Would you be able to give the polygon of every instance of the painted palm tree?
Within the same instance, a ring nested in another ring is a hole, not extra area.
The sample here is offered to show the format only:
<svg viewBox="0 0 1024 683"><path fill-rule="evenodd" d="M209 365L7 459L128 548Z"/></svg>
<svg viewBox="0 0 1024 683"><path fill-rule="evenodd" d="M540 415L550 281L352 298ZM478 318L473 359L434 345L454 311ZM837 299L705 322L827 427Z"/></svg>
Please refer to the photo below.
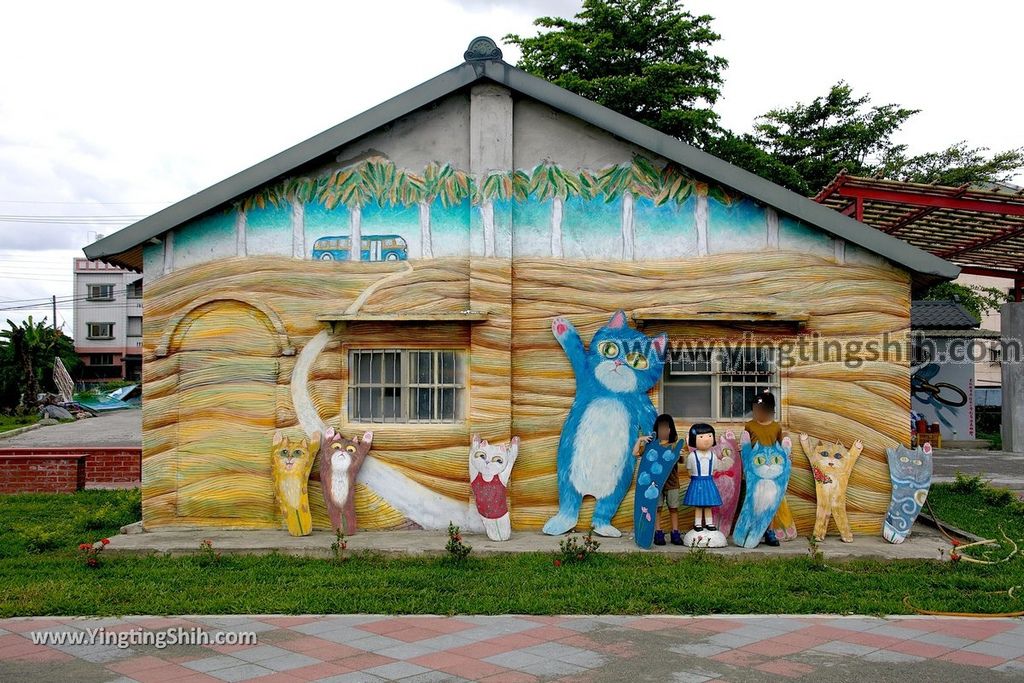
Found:
<svg viewBox="0 0 1024 683"><path fill-rule="evenodd" d="M431 206L437 200L446 208L457 205L471 195L472 188L471 175L446 163L442 165L432 161L424 170L423 175L419 176L403 171L399 172L400 177L396 180L396 202L405 206L418 205L421 240L421 258L433 258L431 224Z"/></svg>
<svg viewBox="0 0 1024 683"><path fill-rule="evenodd" d="M245 256L247 251L247 221L248 213L255 209L264 209L268 207L279 208L288 202L286 183L266 186L234 203L235 216L236 252L237 256Z"/></svg>
<svg viewBox="0 0 1024 683"><path fill-rule="evenodd" d="M708 199L710 198L725 206L730 206L735 202L735 198L731 195L721 186L698 181L693 181L694 193L696 197L695 208L695 223L697 235L697 253L700 257L710 254L709 241L709 216Z"/></svg>
<svg viewBox="0 0 1024 683"><path fill-rule="evenodd" d="M487 174L477 186L474 193L474 201L480 208L483 227L484 247L484 256L489 257L495 256L495 229L493 205L494 200L507 200L524 201L529 194L530 178L523 170L509 170L507 171L493 171Z"/></svg>
<svg viewBox="0 0 1024 683"><path fill-rule="evenodd" d="M292 239L293 258L304 259L307 253L305 241L305 207L306 203L313 201L317 193L318 185L317 180L306 177L287 179L278 189L280 196L289 203L291 211Z"/></svg>
<svg viewBox="0 0 1024 683"><path fill-rule="evenodd" d="M528 191L540 201L551 200L552 204L551 225L551 255L556 258L561 258L563 254L562 241L562 218L565 198L581 194L581 186L582 174L569 173L546 160L534 168L530 176L530 181Z"/></svg>
<svg viewBox="0 0 1024 683"><path fill-rule="evenodd" d="M622 258L627 261L635 258L634 251L635 235L633 219L635 197L639 196L653 199L659 193L661 177L659 172L649 159L636 155L631 162L609 167L598 173L597 184L607 203L621 198L622 204L621 224L622 244Z"/></svg>
<svg viewBox="0 0 1024 683"><path fill-rule="evenodd" d="M362 207L373 199L373 193L363 168L368 164L364 162L344 167L332 172L318 184L317 200L329 211L342 204L349 209L350 224L349 255L350 260L357 261L361 260L361 215Z"/></svg>

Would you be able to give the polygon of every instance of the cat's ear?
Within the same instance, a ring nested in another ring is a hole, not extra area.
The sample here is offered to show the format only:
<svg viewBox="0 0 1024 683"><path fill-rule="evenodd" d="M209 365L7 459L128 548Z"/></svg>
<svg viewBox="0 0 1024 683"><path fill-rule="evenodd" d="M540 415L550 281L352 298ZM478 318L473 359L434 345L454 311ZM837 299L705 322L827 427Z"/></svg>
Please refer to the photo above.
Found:
<svg viewBox="0 0 1024 683"><path fill-rule="evenodd" d="M275 448L282 444L284 438L282 433L280 430L276 430L273 437L272 444Z"/></svg>
<svg viewBox="0 0 1024 683"><path fill-rule="evenodd" d="M786 436L782 441L782 446L788 457L791 453L792 449L792 441L790 437Z"/></svg>
<svg viewBox="0 0 1024 683"><path fill-rule="evenodd" d="M751 442L751 438L750 433L746 430L744 430L741 439L741 444L748 444Z"/></svg>
<svg viewBox="0 0 1024 683"><path fill-rule="evenodd" d="M478 434L474 433L471 439L471 448L474 449L478 448L481 440Z"/></svg>
<svg viewBox="0 0 1024 683"><path fill-rule="evenodd" d="M366 431L362 436L361 441L366 444L371 446L373 438L373 431Z"/></svg>
<svg viewBox="0 0 1024 683"><path fill-rule="evenodd" d="M657 355L659 359L663 359L666 350L668 345L668 337L667 333L662 333L652 339L652 343Z"/></svg>
<svg viewBox="0 0 1024 683"><path fill-rule="evenodd" d="M607 327L614 329L620 329L627 326L627 317L624 310L620 309L614 313L609 320Z"/></svg>
<svg viewBox="0 0 1024 683"><path fill-rule="evenodd" d="M334 427L328 427L324 434L324 439L329 442L333 440L336 435L336 431Z"/></svg>

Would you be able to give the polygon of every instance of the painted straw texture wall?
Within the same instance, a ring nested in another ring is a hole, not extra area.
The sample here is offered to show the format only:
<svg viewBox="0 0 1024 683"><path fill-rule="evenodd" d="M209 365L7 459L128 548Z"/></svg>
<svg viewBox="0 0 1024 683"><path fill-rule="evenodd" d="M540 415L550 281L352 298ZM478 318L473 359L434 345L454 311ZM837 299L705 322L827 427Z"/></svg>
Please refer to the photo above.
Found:
<svg viewBox="0 0 1024 683"><path fill-rule="evenodd" d="M909 324L910 283L907 273L887 265L841 264L825 256L789 251L736 253L661 262L574 261L546 258L442 258L405 263L299 262L283 257L228 258L177 270L148 284L145 291L144 372L143 514L146 526L189 525L280 527L270 473L270 444L275 428L297 436L303 433L292 385L295 366L309 341L323 338L326 328L315 316L359 305L362 312L490 310L493 316L486 323L409 326L390 323L353 323L329 338L309 366L307 387L299 391L322 422L359 434L367 426L346 424L347 347L467 348L469 393L466 422L453 425L376 425L372 458L448 506L418 518L430 526L470 505L465 453L473 430L494 441L517 433L523 441L510 488L513 528L538 529L557 508L555 457L561 426L573 397L571 368L550 332L550 317L565 314L587 339L616 308L706 310L718 304L725 310L770 310L810 314L804 333L820 333L826 340L905 339ZM878 532L889 500L890 483L883 449L908 440L909 377L905 348L901 358L866 361L858 368L845 367L842 359L801 362L782 371L781 422L788 433L804 431L822 439L862 440L866 448L850 480L848 507L854 533ZM358 485L356 505L360 526L371 529L417 526L416 516L401 512L411 503L393 491ZM647 333L668 332L671 339L735 339L743 329L778 343L793 339L795 329L756 323L672 323L648 325ZM794 437L794 471L787 496L801 533L809 533L814 521L814 485L807 463ZM319 485L312 481L309 490L315 528L328 528ZM631 526L631 492L614 521L623 530ZM587 526L592 505L585 504L580 528Z"/></svg>

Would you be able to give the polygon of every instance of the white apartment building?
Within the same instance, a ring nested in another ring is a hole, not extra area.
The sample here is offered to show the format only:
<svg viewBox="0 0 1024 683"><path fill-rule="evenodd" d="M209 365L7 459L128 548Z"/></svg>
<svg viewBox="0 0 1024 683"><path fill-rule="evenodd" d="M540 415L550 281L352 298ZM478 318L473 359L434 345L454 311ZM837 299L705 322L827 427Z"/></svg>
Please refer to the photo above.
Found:
<svg viewBox="0 0 1024 683"><path fill-rule="evenodd" d="M101 262L80 258L74 258L74 339L76 352L83 361L82 379L87 382L96 382L116 379L141 380L142 320L142 275Z"/></svg>

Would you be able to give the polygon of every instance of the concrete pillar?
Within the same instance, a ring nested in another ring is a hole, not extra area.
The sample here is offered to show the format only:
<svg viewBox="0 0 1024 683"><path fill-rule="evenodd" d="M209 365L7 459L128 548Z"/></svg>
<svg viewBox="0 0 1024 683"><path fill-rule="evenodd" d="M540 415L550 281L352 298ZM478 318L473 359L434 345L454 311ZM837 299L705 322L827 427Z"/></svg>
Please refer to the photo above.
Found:
<svg viewBox="0 0 1024 683"><path fill-rule="evenodd" d="M468 417L469 433L477 433L491 441L505 441L511 437L512 419L511 384L512 286L511 260L512 254L512 213L509 204L500 202L487 205L477 202L471 209L471 244L469 298L471 309L489 312L488 321L472 325L470 375L471 399ZM495 84L479 84L472 88L470 96L470 170L479 184L492 172L507 173L513 169L512 97L508 88Z"/></svg>
<svg viewBox="0 0 1024 683"><path fill-rule="evenodd" d="M1001 436L1004 450L1024 454L1024 362L1022 344L1024 340L1024 303L1013 302L1001 305L1001 340L1003 345L1002 368L1002 419Z"/></svg>

